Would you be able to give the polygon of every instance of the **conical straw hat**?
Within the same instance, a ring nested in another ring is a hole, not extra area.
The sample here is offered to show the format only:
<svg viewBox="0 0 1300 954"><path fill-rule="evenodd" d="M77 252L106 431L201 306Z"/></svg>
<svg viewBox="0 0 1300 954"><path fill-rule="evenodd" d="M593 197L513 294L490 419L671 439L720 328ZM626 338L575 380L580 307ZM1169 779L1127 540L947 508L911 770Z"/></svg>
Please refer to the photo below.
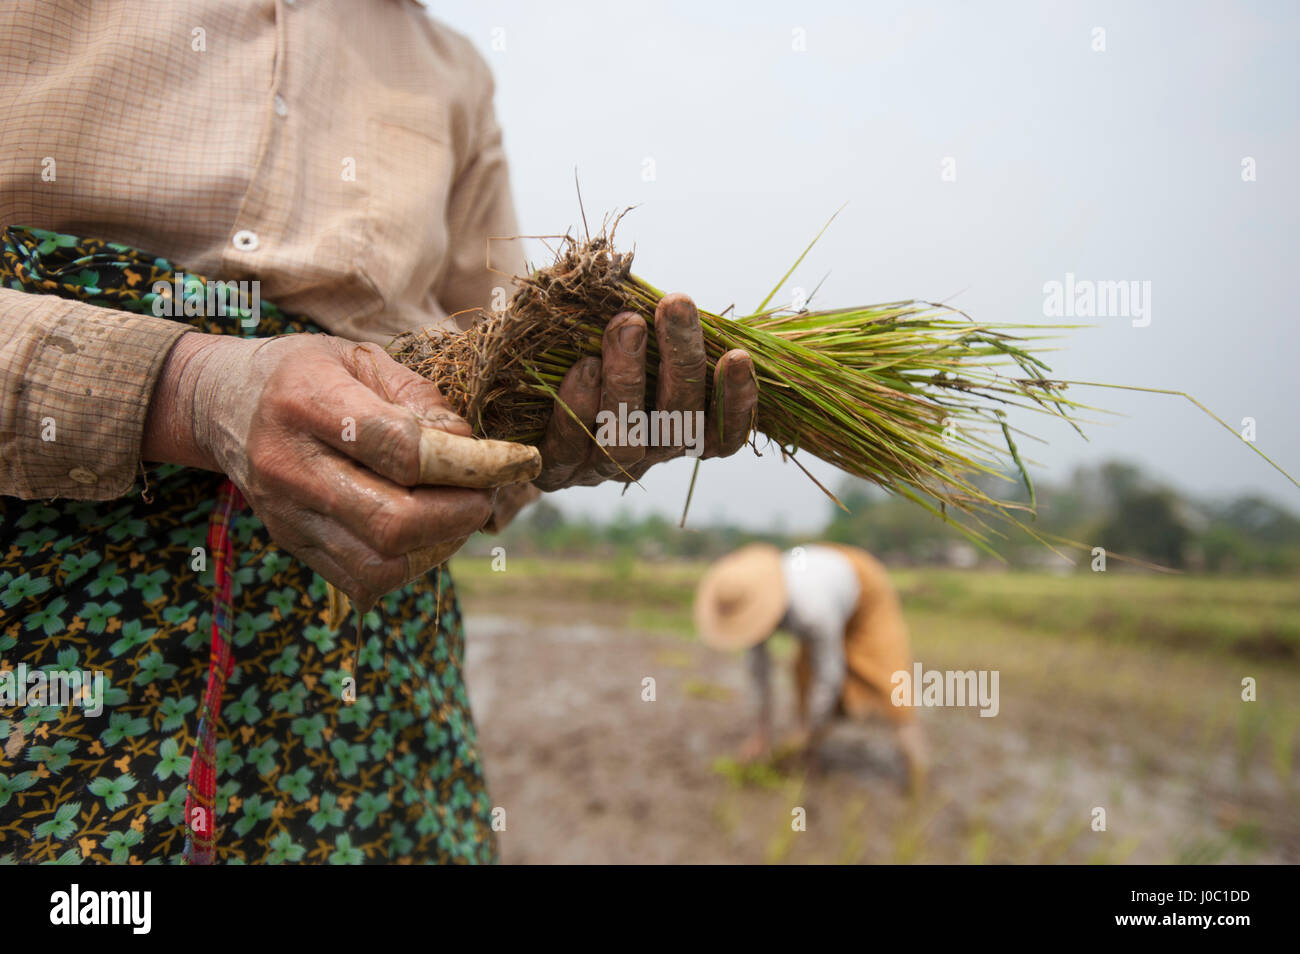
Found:
<svg viewBox="0 0 1300 954"><path fill-rule="evenodd" d="M731 553L714 564L701 579L697 590L694 611L695 624L701 639L712 648L727 650L750 648L772 634L785 614L787 598L779 550L770 544L751 544Z"/></svg>

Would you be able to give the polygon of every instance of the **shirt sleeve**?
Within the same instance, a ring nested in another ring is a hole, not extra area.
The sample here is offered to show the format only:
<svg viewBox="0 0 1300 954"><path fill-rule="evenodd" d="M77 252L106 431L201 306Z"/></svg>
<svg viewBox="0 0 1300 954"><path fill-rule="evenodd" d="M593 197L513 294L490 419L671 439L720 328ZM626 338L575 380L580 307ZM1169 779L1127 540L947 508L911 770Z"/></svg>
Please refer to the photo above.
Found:
<svg viewBox="0 0 1300 954"><path fill-rule="evenodd" d="M473 117L469 148L458 170L446 211L449 241L445 267L436 288L437 299L448 315L457 315L456 321L463 331L477 318L472 310L494 307L498 299L507 300L514 290L512 276L523 274L526 264L521 240L513 239L519 232L501 131L493 106L494 84L490 70L479 54L464 40L471 85L474 90ZM509 524L520 509L541 495L530 485L499 490L487 531L497 534Z"/></svg>
<svg viewBox="0 0 1300 954"><path fill-rule="evenodd" d="M493 106L494 84L489 68L480 55L471 49L467 56L473 90L472 124L468 147L458 169L445 212L449 239L446 261L435 291L439 302L449 315L465 310L492 307L497 287L508 297L513 292L512 277L523 273L526 264L522 244L516 237L519 233L502 134ZM474 320L472 314L457 320L462 329Z"/></svg>
<svg viewBox="0 0 1300 954"><path fill-rule="evenodd" d="M131 488L137 474L145 421L156 380L172 345L189 327L158 317L119 312L65 299L0 288L0 493L25 499L68 498L106 500L122 496Z"/></svg>

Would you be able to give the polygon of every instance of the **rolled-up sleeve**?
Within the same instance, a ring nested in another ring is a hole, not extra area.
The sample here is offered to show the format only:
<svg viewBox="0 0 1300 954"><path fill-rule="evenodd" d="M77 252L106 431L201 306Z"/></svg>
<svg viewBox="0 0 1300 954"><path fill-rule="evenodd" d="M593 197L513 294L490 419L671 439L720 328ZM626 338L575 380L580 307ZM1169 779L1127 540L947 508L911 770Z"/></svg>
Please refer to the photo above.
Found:
<svg viewBox="0 0 1300 954"><path fill-rule="evenodd" d="M148 406L163 363L176 340L189 329L179 323L151 316L126 314L70 300L37 296L9 289L0 289L0 493L26 499L62 497L102 501L124 495L135 481Z"/></svg>

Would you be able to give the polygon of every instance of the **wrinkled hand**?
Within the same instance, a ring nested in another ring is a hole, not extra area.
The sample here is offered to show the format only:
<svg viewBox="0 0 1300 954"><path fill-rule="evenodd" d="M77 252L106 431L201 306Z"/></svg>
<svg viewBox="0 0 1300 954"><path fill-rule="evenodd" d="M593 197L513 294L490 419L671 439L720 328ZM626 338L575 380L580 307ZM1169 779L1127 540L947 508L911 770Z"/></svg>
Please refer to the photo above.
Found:
<svg viewBox="0 0 1300 954"><path fill-rule="evenodd" d="M598 446L588 433L597 434L596 418L602 409L618 414L620 403L629 411L645 409L647 326L642 316L627 311L614 316L603 333L601 358L585 357L570 369L557 393L578 420L557 403L540 449L544 468L533 484L547 492L574 485L594 485L609 479L638 479L653 464L685 454L686 447ZM660 357L658 389L654 405L658 411L705 412L707 360L697 309L689 297L672 293L659 301L654 322ZM748 440L758 394L751 357L744 350L734 349L722 355L713 371L713 406L706 415L703 457L723 457L734 453Z"/></svg>
<svg viewBox="0 0 1300 954"><path fill-rule="evenodd" d="M287 336L258 340L188 333L177 340L163 367L149 410L141 457L224 472L233 480L267 528L271 538L349 596L362 609L445 560L491 517L493 488L533 477L541 467L537 451L520 445L471 439L469 425L452 412L434 385L394 361L381 348L320 334Z"/></svg>

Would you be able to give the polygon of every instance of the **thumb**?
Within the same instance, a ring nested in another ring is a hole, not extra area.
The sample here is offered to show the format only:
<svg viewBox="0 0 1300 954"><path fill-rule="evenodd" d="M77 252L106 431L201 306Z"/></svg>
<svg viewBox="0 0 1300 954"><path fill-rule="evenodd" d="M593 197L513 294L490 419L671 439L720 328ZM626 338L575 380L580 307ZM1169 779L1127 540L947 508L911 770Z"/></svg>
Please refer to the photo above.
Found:
<svg viewBox="0 0 1300 954"><path fill-rule="evenodd" d="M472 432L470 426L452 408L446 398L432 382L396 361L383 349L372 343L361 343L350 348L344 359L353 376L388 401L413 412L422 426L439 428L454 434L469 436Z"/></svg>
<svg viewBox="0 0 1300 954"><path fill-rule="evenodd" d="M399 363L377 345L366 343L353 346L345 358L350 372L362 383L390 402L413 411L421 427L419 451L420 483L486 489L534 479L541 472L541 457L537 448L503 441L473 439L469 425L451 409L445 398L433 383Z"/></svg>
<svg viewBox="0 0 1300 954"><path fill-rule="evenodd" d="M471 488L494 488L533 479L540 473L542 464L541 456L537 448L515 443L461 436L436 427L421 427L419 451L420 483Z"/></svg>

